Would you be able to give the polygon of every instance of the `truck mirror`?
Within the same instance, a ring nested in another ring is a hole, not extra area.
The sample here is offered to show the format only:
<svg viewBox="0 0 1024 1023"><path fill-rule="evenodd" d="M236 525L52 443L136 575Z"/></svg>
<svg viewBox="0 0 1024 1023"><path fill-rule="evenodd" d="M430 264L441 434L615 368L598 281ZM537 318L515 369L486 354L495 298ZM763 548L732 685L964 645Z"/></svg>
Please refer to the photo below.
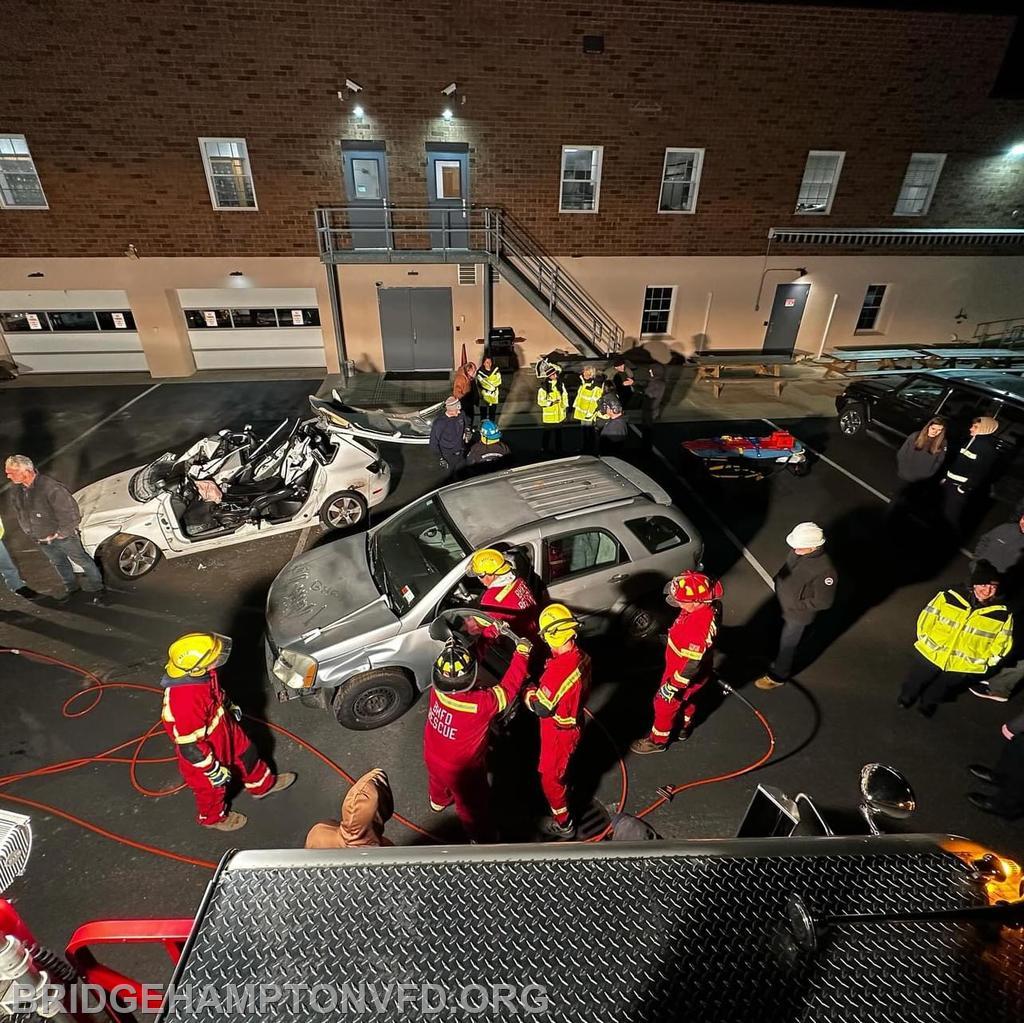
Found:
<svg viewBox="0 0 1024 1023"><path fill-rule="evenodd" d="M862 769L860 783L862 798L861 811L875 835L879 833L874 817L881 816L897 820L907 819L916 809L916 798L908 780L897 770L890 766L878 763L866 764Z"/></svg>

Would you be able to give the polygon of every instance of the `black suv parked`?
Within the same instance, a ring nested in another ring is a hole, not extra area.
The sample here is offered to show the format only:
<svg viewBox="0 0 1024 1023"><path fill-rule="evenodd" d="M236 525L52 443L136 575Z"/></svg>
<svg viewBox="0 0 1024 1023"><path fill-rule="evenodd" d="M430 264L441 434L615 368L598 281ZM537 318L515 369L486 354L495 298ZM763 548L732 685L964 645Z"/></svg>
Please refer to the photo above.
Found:
<svg viewBox="0 0 1024 1023"><path fill-rule="evenodd" d="M866 377L850 384L836 399L840 430L851 437L871 427L882 430L900 439L923 426L932 416L941 415L948 421L952 443L959 443L966 437L971 421L978 416L991 416L998 420L1000 426L997 436L1004 461L995 478L993 496L1015 504L1024 494L1024 378L1007 374L942 370L930 372L912 372Z"/></svg>

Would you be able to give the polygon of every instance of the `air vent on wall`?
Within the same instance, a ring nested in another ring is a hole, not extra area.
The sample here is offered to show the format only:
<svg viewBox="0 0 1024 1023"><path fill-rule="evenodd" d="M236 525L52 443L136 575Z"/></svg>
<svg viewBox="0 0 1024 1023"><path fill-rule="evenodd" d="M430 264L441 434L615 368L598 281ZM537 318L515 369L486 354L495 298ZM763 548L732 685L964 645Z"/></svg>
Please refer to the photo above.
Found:
<svg viewBox="0 0 1024 1023"><path fill-rule="evenodd" d="M475 285L477 282L477 269L475 264L458 264L458 285Z"/></svg>

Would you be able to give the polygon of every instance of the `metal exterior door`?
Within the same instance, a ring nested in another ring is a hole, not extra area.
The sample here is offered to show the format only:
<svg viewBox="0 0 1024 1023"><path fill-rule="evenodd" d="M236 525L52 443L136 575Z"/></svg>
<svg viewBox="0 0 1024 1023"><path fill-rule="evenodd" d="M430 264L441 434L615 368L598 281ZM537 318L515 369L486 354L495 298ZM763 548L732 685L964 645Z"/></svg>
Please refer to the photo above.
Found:
<svg viewBox="0 0 1024 1023"><path fill-rule="evenodd" d="M793 352L810 288L810 284L782 284L777 286L763 347L765 353L789 355Z"/></svg>
<svg viewBox="0 0 1024 1023"><path fill-rule="evenodd" d="M342 156L344 183L350 206L349 223L352 229L353 249L386 249L392 246L388 222L388 180L386 154L382 142L377 149L373 143L359 143L360 149L350 143L342 142Z"/></svg>
<svg viewBox="0 0 1024 1023"><path fill-rule="evenodd" d="M428 203L430 207L431 245L433 249L465 249L469 247L468 217L469 201L469 159L468 148L459 149L447 144L449 148L432 148L428 143L427 156L427 183Z"/></svg>
<svg viewBox="0 0 1024 1023"><path fill-rule="evenodd" d="M454 363L452 301L450 288L378 288L378 298L385 371L396 372L451 370Z"/></svg>
<svg viewBox="0 0 1024 1023"><path fill-rule="evenodd" d="M411 288L410 292L413 332L415 370L449 370L453 368L454 355L453 348L453 328L452 297L450 288Z"/></svg>

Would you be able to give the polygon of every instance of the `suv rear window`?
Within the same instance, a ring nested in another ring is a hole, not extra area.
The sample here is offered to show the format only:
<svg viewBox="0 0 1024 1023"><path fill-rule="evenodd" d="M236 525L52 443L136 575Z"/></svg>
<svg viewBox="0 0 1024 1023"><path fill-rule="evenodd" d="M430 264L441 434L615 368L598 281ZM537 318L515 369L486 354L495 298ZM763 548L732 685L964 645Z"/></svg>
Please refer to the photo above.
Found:
<svg viewBox="0 0 1024 1023"><path fill-rule="evenodd" d="M652 555L689 543L690 538L678 524L663 516L648 516L625 521L625 525L637 538Z"/></svg>

